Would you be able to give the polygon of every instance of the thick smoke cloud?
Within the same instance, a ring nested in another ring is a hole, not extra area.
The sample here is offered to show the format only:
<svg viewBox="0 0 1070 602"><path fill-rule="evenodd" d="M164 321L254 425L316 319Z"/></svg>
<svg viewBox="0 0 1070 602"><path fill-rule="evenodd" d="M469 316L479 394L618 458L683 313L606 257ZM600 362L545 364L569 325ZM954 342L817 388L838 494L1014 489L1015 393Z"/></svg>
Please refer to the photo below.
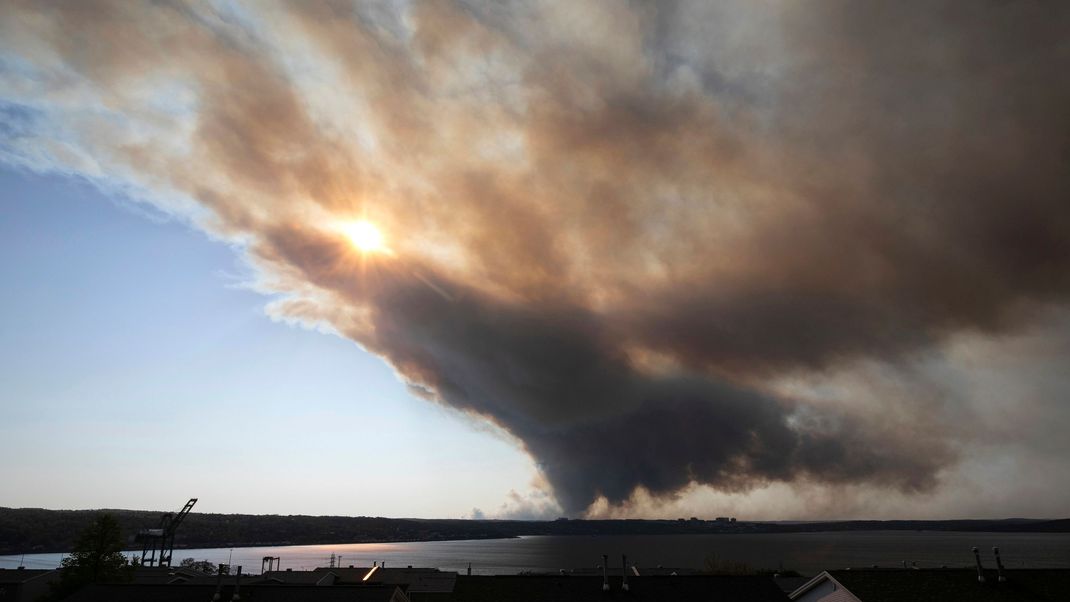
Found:
<svg viewBox="0 0 1070 602"><path fill-rule="evenodd" d="M282 296L271 308L279 316L328 325L388 360L420 395L492 421L516 436L537 463L563 509L575 515L600 499L619 506L637 493L665 498L695 483L734 493L775 482L863 486L909 493L932 491L956 457L956 434L940 428L941 408L919 404L801 401L770 385L773 380L847 370L860 362L906 363L934 350L958 333L994 336L1022 329L1045 307L1066 305L1070 275L1070 12L1055 4L986 2L903 5L719 3L417 3L405 9L387 3L161 4L80 3L10 3L2 9L4 102L31 117L5 129L4 158L33 169L74 171L130 190L243 247L265 288ZM364 216L383 226L392 254L360 257L334 226Z"/></svg>

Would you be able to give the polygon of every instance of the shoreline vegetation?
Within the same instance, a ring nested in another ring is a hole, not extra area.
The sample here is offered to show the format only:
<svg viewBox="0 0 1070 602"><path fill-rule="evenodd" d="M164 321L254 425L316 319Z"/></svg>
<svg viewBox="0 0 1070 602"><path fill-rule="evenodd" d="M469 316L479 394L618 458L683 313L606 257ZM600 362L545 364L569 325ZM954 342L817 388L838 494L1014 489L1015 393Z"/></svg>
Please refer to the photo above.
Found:
<svg viewBox="0 0 1070 602"><path fill-rule="evenodd" d="M628 519L610 520L561 519L548 521L522 520L421 519L370 517L191 513L178 531L174 549L220 548L299 545L502 539L531 535L642 535L906 530L915 531L1008 532L1070 532L1070 519L928 520L869 520L794 522L765 522L689 519L661 520ZM70 552L78 534L100 514L107 513L118 519L123 540L130 549L134 549L133 536L139 529L157 527L162 512L111 509L91 510L56 510L0 507L0 555Z"/></svg>

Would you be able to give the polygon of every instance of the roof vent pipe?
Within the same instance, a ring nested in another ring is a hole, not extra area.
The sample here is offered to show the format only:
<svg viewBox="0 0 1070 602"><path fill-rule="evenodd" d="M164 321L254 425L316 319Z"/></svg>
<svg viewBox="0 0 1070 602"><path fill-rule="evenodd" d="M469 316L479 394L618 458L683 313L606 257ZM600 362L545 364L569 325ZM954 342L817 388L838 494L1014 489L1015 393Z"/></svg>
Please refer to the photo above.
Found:
<svg viewBox="0 0 1070 602"><path fill-rule="evenodd" d="M218 602L221 598L221 593L222 581L224 573L224 564L220 563L218 566L217 575L217 582L215 591L212 600L214 602Z"/></svg>
<svg viewBox="0 0 1070 602"><path fill-rule="evenodd" d="M627 582L628 572L627 563L627 559L626 555L622 555L622 565L623 569L622 588L623 591L629 591L629 586Z"/></svg>
<svg viewBox="0 0 1070 602"><path fill-rule="evenodd" d="M995 556L997 566L998 574L998 582L1005 582L1004 569L1001 559L999 549L998 547L993 547L993 552Z"/></svg>
<svg viewBox="0 0 1070 602"><path fill-rule="evenodd" d="M982 566L978 548L973 546L972 551L974 555L978 574L978 583L984 583L985 579Z"/></svg>
<svg viewBox="0 0 1070 602"><path fill-rule="evenodd" d="M240 593L240 581L242 572L242 568L240 565L237 567L237 571L235 587L231 602L237 602L241 600Z"/></svg>
<svg viewBox="0 0 1070 602"><path fill-rule="evenodd" d="M602 556L603 560L602 564L603 574L603 578L602 591L607 592L611 589L608 582L607 568L608 560L608 555L604 554Z"/></svg>

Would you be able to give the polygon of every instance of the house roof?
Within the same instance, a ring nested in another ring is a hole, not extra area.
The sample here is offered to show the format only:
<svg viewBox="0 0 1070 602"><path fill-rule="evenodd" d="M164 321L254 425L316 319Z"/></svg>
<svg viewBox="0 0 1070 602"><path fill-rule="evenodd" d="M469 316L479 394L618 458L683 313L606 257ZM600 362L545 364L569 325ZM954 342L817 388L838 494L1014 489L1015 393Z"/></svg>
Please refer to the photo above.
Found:
<svg viewBox="0 0 1070 602"><path fill-rule="evenodd" d="M347 583L339 577L337 569L331 569L324 571L272 571L266 572L261 575L261 580L289 584L304 584L309 585L324 584ZM360 583L360 578L355 581ZM354 582L351 579L349 583Z"/></svg>
<svg viewBox="0 0 1070 602"><path fill-rule="evenodd" d="M311 574L321 576L331 573L337 576L337 583L377 583L397 585L405 585L407 592L452 592L458 574L433 568L378 567L368 580L364 582L364 577L368 574L372 567L353 567L351 568L316 568ZM293 572L271 573L272 578L277 576L286 582L288 574L290 579L299 572Z"/></svg>
<svg viewBox="0 0 1070 602"><path fill-rule="evenodd" d="M609 577L610 591L602 592L602 578L593 576L540 576L510 575L506 576L458 576L453 595L445 599L459 602L508 601L519 602L563 602L595 600L665 601L673 600L733 602L737 601L758 602L787 600L787 595L778 588L771 578L758 576L723 576L713 575L628 577L629 591L622 591L621 577Z"/></svg>
<svg viewBox="0 0 1070 602"><path fill-rule="evenodd" d="M863 602L883 602L909 599L915 602L944 601L997 602L1027 600L1031 601L1064 600L1070 599L1070 569L1017 569L1004 571L1006 581L1001 583L995 570L985 570L985 583L978 582L976 569L863 569L859 570L836 570L824 572L790 595L795 599L830 576Z"/></svg>
<svg viewBox="0 0 1070 602"><path fill-rule="evenodd" d="M780 588L783 591L790 594L792 592L808 583L811 578L799 576L797 577L793 576L789 577L785 576L774 576L774 580Z"/></svg>
<svg viewBox="0 0 1070 602"><path fill-rule="evenodd" d="M146 571L140 570L135 572L132 579L133 583L147 585L162 584L210 585L214 587L219 581L219 576L193 571L173 571L169 572L161 571ZM242 574L240 580L242 586L258 584L264 580L261 576ZM238 575L223 575L222 580L225 585L233 585L239 580Z"/></svg>
<svg viewBox="0 0 1070 602"><path fill-rule="evenodd" d="M241 602L389 602L400 598L395 598L396 587L382 586L346 586L320 587L312 585L242 585L239 591ZM201 585L119 584L96 584L87 586L67 598L64 602L204 602L212 600L215 586ZM234 592L232 584L222 587L220 600L230 600Z"/></svg>
<svg viewBox="0 0 1070 602"><path fill-rule="evenodd" d="M700 569L681 567L647 566L640 567L633 565L629 567L629 577L636 576L657 576L686 575L700 575L705 574ZM580 567L582 568L566 569L565 572L569 575L592 575L601 577L603 571L601 567ZM611 567L607 569L608 574L619 576L622 571L622 567Z"/></svg>
<svg viewBox="0 0 1070 602"><path fill-rule="evenodd" d="M55 572L55 569L0 569L0 584L20 584L37 578Z"/></svg>

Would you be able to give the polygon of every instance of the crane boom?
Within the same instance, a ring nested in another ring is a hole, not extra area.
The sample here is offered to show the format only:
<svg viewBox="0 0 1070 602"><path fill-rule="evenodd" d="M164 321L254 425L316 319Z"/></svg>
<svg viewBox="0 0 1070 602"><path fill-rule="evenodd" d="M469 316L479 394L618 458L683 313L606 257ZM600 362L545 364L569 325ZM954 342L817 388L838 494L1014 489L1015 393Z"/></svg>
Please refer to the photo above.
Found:
<svg viewBox="0 0 1070 602"><path fill-rule="evenodd" d="M161 517L159 527L154 529L142 529L136 534L135 541L143 544L141 559L142 566L170 566L172 557L175 534L178 527L184 520L198 500L197 498L190 498L178 513L166 512Z"/></svg>

